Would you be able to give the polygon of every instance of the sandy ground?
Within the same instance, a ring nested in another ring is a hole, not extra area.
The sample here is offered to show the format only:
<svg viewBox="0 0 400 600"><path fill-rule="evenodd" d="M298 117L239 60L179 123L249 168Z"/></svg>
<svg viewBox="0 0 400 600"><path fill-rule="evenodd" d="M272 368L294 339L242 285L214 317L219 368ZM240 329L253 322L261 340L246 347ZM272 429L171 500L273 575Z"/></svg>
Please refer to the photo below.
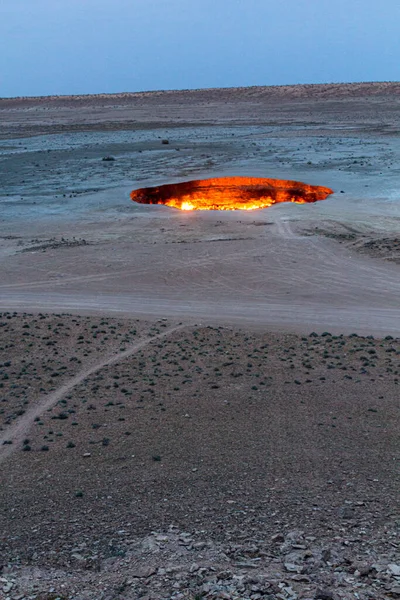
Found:
<svg viewBox="0 0 400 600"><path fill-rule="evenodd" d="M392 598L399 595L398 514L398 446L400 299L399 84L259 88L70 98L0 100L0 333L1 593L10 598L64 599L197 598ZM314 205L282 205L249 213L183 213L162 206L137 206L128 199L132 188L202 177L241 175L294 179L333 188L333 196Z"/></svg>
<svg viewBox="0 0 400 600"><path fill-rule="evenodd" d="M0 156L2 224L0 306L4 309L25 309L107 311L137 316L207 319L307 331L312 328L361 333L398 334L400 329L398 266L399 252L400 195L398 190L400 138L395 119L399 108L398 88L377 84L365 87L283 89L277 99L262 89L176 93L84 99L1 100L0 107L3 140ZM133 205L128 194L135 187L193 178L230 174L268 176L295 179L331 187L336 193L324 202L304 206L282 205L254 213L182 213L163 207ZM161 125L153 122L156 117L170 120ZM117 158L112 162L101 161L108 154ZM160 144L165 137L171 144Z"/></svg>

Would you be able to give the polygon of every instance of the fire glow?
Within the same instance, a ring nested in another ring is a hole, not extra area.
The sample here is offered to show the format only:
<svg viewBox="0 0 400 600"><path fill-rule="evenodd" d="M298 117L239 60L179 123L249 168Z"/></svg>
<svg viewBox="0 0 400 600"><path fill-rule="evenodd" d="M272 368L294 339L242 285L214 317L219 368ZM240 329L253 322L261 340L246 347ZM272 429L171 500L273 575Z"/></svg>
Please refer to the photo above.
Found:
<svg viewBox="0 0 400 600"><path fill-rule="evenodd" d="M183 211L202 210L252 210L266 208L278 203L289 202L301 204L312 203L325 199L334 191L327 187L310 185L296 181L247 177L224 177L220 178L205 179L138 189L131 192L132 201L142 204L155 204L169 206Z"/></svg>

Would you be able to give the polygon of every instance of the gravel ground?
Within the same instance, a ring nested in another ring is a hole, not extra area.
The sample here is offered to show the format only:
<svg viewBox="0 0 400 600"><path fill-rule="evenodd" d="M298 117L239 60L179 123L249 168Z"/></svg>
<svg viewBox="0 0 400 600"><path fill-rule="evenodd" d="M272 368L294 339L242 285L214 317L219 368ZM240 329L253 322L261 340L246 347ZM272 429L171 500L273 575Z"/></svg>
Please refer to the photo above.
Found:
<svg viewBox="0 0 400 600"><path fill-rule="evenodd" d="M166 321L147 323L66 315L2 314L2 350L10 350L10 359L1 365L3 432L1 486L1 545L3 588L10 598L145 598L315 598L318 591L335 597L383 598L395 595L398 558L398 480L397 476L400 351L399 339L324 334L303 336L246 331L219 327L177 326ZM26 331L31 334L22 351L12 353L17 338ZM29 383L35 378L37 391L32 406L23 399L30 398ZM79 356L71 371L61 368ZM65 389L69 379L75 383L56 396L57 389ZM62 380L48 376L59 371ZM21 401L27 412L19 415Z"/></svg>

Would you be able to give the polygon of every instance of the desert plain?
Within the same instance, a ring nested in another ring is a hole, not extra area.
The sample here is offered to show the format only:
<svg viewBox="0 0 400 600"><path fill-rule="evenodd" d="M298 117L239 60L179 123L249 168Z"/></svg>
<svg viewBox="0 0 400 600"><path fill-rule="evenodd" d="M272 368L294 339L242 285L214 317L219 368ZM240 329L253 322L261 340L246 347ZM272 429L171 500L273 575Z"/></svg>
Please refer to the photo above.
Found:
<svg viewBox="0 0 400 600"><path fill-rule="evenodd" d="M247 599L374 599L400 597L399 515L400 301L400 83L379 83L201 90L89 96L0 99L0 596L14 600L218 598ZM303 205L285 203L257 211L180 211L169 207L136 205L129 198L132 189L202 178L226 176L264 177L295 180L335 190L325 201Z"/></svg>

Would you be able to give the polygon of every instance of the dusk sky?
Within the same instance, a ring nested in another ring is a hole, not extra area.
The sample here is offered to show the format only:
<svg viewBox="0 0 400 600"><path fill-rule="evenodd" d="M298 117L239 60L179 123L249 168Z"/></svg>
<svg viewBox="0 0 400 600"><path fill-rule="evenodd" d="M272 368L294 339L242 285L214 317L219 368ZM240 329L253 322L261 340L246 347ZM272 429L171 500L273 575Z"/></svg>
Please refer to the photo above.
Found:
<svg viewBox="0 0 400 600"><path fill-rule="evenodd" d="M368 81L396 81L400 79L400 0L0 0L0 97L60 94L79 94L169 89L310 83Z"/></svg>

